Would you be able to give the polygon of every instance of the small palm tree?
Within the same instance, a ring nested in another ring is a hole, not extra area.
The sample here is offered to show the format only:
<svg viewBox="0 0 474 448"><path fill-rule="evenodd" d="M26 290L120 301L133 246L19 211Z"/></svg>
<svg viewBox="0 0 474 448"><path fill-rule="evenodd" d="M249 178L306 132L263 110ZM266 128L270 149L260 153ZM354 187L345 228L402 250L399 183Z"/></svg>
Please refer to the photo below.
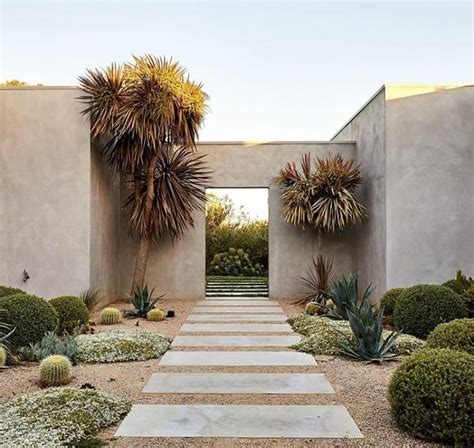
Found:
<svg viewBox="0 0 474 448"><path fill-rule="evenodd" d="M204 173L202 158L192 154L199 131L207 111L207 96L201 85L190 81L185 70L176 62L168 59L146 55L142 57L134 57L132 62L123 64L112 64L108 68L88 70L85 76L79 77L79 85L85 94L79 98L87 105L82 113L90 118L92 137L105 142L101 147L103 155L114 171L130 180L133 186L133 199L128 198L126 204L131 206L130 227L139 234L139 244L132 287L132 295L137 287L143 289L150 243L166 228L175 237L180 236L186 227L192 224L191 213L205 197L194 190L203 188L208 179ZM166 195L166 203L159 202ZM187 195L191 189L195 193Z"/></svg>

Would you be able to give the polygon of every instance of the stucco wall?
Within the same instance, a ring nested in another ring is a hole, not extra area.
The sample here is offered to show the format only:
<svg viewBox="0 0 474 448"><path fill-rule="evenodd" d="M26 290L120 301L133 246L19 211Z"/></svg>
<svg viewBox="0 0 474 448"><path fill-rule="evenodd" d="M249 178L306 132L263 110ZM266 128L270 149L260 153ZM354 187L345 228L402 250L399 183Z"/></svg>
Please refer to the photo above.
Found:
<svg viewBox="0 0 474 448"><path fill-rule="evenodd" d="M89 286L90 238L90 159L89 124L79 115L80 105L76 99L77 91L69 88L17 88L0 90L0 284L12 285L45 297L51 297L64 294L78 293ZM22 282L23 269L28 271L30 278L26 284Z"/></svg>
<svg viewBox="0 0 474 448"><path fill-rule="evenodd" d="M385 199L385 89L382 88L337 135L333 139L333 141L346 140L355 140L357 149L356 159L361 165L364 181L358 192L360 198L367 209L367 218L363 225L356 226L356 269L359 275L360 287L364 290L370 282L374 288L373 298L377 300L386 289L386 237L385 230L386 222Z"/></svg>
<svg viewBox="0 0 474 448"><path fill-rule="evenodd" d="M257 145L247 145L239 143L216 143L214 144L200 144L197 150L207 154L207 163L214 172L212 186L216 188L249 187L258 187L269 188L269 266L270 296L276 298L293 297L301 288L298 277L303 274L316 250L316 236L309 231L305 232L285 223L281 218L279 190L272 183L272 179L282 165L291 160L298 161L303 153L309 152L314 156L324 156L337 152L346 157L355 157L355 148L353 143L276 143ZM170 297L194 298L203 296L205 288L205 228L204 213L196 213L196 226L186 234L184 238L173 246L167 239L159 242L158 246L151 250L146 282L151 286L157 285L160 291ZM352 231L328 238L323 238L323 251L329 256L334 258L335 264L340 271L349 272L355 269ZM126 291L130 287L134 257L136 252L136 244L132 244L127 234L126 213L122 213L121 226L121 267L122 289Z"/></svg>
<svg viewBox="0 0 474 448"><path fill-rule="evenodd" d="M387 120L386 124L387 142L387 170L386 174L387 190L386 204L387 210L387 287L405 286L417 283L440 283L454 276L457 269L462 269L470 275L474 274L474 93L474 87L445 88L434 86L417 86L411 87L387 86Z"/></svg>

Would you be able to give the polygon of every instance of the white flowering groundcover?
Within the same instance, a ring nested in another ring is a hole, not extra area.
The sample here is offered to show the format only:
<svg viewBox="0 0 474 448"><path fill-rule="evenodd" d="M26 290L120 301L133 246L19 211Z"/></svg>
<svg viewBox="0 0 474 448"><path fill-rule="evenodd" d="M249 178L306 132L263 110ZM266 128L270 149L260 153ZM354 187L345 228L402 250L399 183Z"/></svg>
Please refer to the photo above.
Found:
<svg viewBox="0 0 474 448"><path fill-rule="evenodd" d="M117 362L140 361L159 357L169 349L170 345L170 341L155 331L138 330L117 330L91 335L87 334L77 336L77 340L79 351L76 358L78 362L89 363L108 363Z"/></svg>
<svg viewBox="0 0 474 448"><path fill-rule="evenodd" d="M333 320L325 317L311 316L304 314L289 317L288 321L294 330L306 336L303 340L292 347L297 350L315 355L321 355L344 356L340 344L346 340L338 331L352 339L354 337L348 321ZM399 355L409 355L424 347L425 341L410 335L404 334L400 334L392 347L392 351ZM383 329L383 337L385 338L391 333Z"/></svg>
<svg viewBox="0 0 474 448"><path fill-rule="evenodd" d="M88 389L77 389L60 387L49 389L25 395L0 405L0 446L11 447L58 447L67 446L91 439L101 430L116 423L129 412L131 406L130 402L122 398Z"/></svg>

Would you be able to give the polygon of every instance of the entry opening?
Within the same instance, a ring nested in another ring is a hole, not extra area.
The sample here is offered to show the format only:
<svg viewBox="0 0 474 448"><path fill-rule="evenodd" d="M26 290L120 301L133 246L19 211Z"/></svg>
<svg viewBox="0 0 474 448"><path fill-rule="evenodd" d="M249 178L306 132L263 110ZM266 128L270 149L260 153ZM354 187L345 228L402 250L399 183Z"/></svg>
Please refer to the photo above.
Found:
<svg viewBox="0 0 474 448"><path fill-rule="evenodd" d="M230 297L234 296L257 297L268 296L268 286L269 282L268 273L268 188L213 188L206 190L207 201L206 210L206 296L215 297Z"/></svg>

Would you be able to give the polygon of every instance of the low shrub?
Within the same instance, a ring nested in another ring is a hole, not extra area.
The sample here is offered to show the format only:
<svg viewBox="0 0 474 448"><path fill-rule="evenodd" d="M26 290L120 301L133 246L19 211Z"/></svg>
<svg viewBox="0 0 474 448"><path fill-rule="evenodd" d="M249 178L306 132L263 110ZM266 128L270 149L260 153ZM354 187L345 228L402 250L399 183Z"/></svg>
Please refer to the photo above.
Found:
<svg viewBox="0 0 474 448"><path fill-rule="evenodd" d="M39 342L47 332L56 330L59 322L58 313L52 305L43 299L33 295L21 294L0 298L0 315L3 321L16 328L9 338L9 342L14 348L18 347L25 346L31 343Z"/></svg>
<svg viewBox="0 0 474 448"><path fill-rule="evenodd" d="M88 324L89 318L89 312L85 303L81 298L73 296L61 296L50 300L49 302L57 311L59 318L59 333L67 332L71 335L75 328Z"/></svg>
<svg viewBox="0 0 474 448"><path fill-rule="evenodd" d="M80 335L76 337L79 349L77 357L77 362L92 363L104 363L117 362L140 361L159 357L169 349L170 343L168 340L156 332L141 330L118 330L92 335Z"/></svg>
<svg viewBox="0 0 474 448"><path fill-rule="evenodd" d="M380 301L379 307L384 309L384 316L389 316L393 314L396 302L400 295L404 290L406 288L393 288L385 292Z"/></svg>
<svg viewBox="0 0 474 448"><path fill-rule="evenodd" d="M406 333L422 338L426 338L431 331L439 324L466 316L466 309L460 296L447 287L435 285L417 285L406 289L401 294L396 302L393 316L395 327Z"/></svg>
<svg viewBox="0 0 474 448"><path fill-rule="evenodd" d="M48 389L25 395L0 405L0 432L3 446L16 447L76 446L93 438L101 430L118 422L131 409L131 405L127 400L108 394L89 389L61 388Z"/></svg>
<svg viewBox="0 0 474 448"><path fill-rule="evenodd" d="M310 316L302 314L290 317L288 321L294 330L306 336L303 340L293 346L293 348L299 351L316 355L344 356L341 346L346 340L345 336L353 340L354 337L349 322L333 320L325 317ZM425 346L425 342L422 340L410 335L400 334L392 346L392 353L399 355L409 355L419 350ZM385 339L390 335L389 331L383 330L382 335Z"/></svg>
<svg viewBox="0 0 474 448"><path fill-rule="evenodd" d="M458 319L447 323L438 325L429 335L427 339L427 347L432 348L446 348L455 350L464 351L474 356L474 320L470 319Z"/></svg>
<svg viewBox="0 0 474 448"><path fill-rule="evenodd" d="M67 357L59 355L51 355L42 360L39 367L40 384L45 387L65 385L72 381L72 366L71 361Z"/></svg>
<svg viewBox="0 0 474 448"><path fill-rule="evenodd" d="M21 347L18 349L18 353L21 359L25 361L40 361L51 355L60 355L65 356L75 363L75 361L78 350L78 345L74 336L67 334L60 338L55 332L48 332L43 337L39 343L31 344L26 347Z"/></svg>
<svg viewBox="0 0 474 448"><path fill-rule="evenodd" d="M100 323L106 325L112 325L120 323L121 319L121 313L119 309L111 307L107 307L102 310L100 317Z"/></svg>
<svg viewBox="0 0 474 448"><path fill-rule="evenodd" d="M391 379L389 387L389 397L393 415L398 425L404 430L417 437L440 442L464 444L468 445L474 438L473 412L472 405L474 398L474 357L466 353L445 349L429 349L421 351L406 359L396 370Z"/></svg>
<svg viewBox="0 0 474 448"><path fill-rule="evenodd" d="M207 275L211 275L218 276L222 275L227 276L265 276L266 274L264 266L259 263L252 263L250 254L251 253L240 248L236 249L231 247L225 252L215 254L208 268Z"/></svg>
<svg viewBox="0 0 474 448"><path fill-rule="evenodd" d="M5 286L1 286L0 284L0 298L2 297L6 297L11 295L20 294L27 294L26 292L18 288L11 287Z"/></svg>

